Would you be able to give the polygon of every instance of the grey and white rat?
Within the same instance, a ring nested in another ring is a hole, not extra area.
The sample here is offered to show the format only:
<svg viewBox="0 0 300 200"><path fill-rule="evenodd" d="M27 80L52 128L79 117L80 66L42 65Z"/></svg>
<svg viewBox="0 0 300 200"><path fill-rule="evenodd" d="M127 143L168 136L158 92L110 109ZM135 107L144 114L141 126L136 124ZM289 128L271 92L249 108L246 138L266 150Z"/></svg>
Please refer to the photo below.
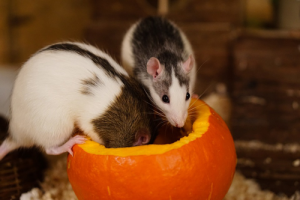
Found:
<svg viewBox="0 0 300 200"><path fill-rule="evenodd" d="M82 43L65 42L51 45L39 51L28 60L22 67L16 79L11 98L11 117L9 125L9 135L0 147L0 160L9 152L20 147L39 146L49 154L59 154L67 151L72 154L72 145L82 143L86 140L84 136L79 135L72 137L72 133L78 128L93 140L108 147L126 147L147 144L153 133L149 108L147 97L141 85L133 78L107 54L90 45Z"/></svg>
<svg viewBox="0 0 300 200"><path fill-rule="evenodd" d="M133 74L144 86L150 97L156 106L165 116L170 123L176 127L182 127L186 120L188 113L188 109L195 85L196 77L196 65L192 48L185 34L172 22L160 17L147 17L132 25L125 35L122 43L121 54L122 65L128 72Z"/></svg>

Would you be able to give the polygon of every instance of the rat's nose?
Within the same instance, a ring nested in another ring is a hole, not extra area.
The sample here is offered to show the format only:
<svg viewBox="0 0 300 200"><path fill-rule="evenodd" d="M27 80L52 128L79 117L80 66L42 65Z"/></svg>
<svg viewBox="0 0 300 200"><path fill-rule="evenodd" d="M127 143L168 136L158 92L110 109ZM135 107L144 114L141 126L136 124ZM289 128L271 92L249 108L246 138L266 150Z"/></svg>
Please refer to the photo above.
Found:
<svg viewBox="0 0 300 200"><path fill-rule="evenodd" d="M184 122L181 120L179 121L175 119L173 119L175 127L180 128L184 126Z"/></svg>
<svg viewBox="0 0 300 200"><path fill-rule="evenodd" d="M175 125L178 125L175 127L179 127L180 128L184 126L184 122L181 122Z"/></svg>
<svg viewBox="0 0 300 200"><path fill-rule="evenodd" d="M170 116L170 121L173 126L180 128L184 126L187 116L187 112L179 112L175 113L172 113L171 118Z"/></svg>

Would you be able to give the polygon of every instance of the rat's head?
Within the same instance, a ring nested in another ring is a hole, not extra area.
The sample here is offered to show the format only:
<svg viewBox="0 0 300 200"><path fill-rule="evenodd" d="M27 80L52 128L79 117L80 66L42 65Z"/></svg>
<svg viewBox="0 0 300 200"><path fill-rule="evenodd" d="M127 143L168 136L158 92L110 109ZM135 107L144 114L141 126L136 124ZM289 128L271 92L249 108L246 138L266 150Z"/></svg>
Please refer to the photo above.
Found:
<svg viewBox="0 0 300 200"><path fill-rule="evenodd" d="M180 61L178 58L177 60L171 57L164 57L168 59L166 59L161 63L158 58L152 57L148 60L147 65L147 71L150 76L151 74L151 80L153 87L149 88L152 98L154 102L158 107L165 115L167 119L173 126L178 127L183 127L185 123L186 119L188 115L188 109L190 102L192 93L190 85L190 73L193 67L193 57L189 55L189 58L185 61Z"/></svg>
<svg viewBox="0 0 300 200"><path fill-rule="evenodd" d="M126 78L122 81L124 82L124 86L120 95L116 97L115 101L111 104L104 114L103 113L100 117L93 121L94 128L100 136L104 143L105 147L110 148L127 147L143 145L148 144L153 137L154 133L153 122L149 103L145 93L141 86L134 78L130 79Z"/></svg>

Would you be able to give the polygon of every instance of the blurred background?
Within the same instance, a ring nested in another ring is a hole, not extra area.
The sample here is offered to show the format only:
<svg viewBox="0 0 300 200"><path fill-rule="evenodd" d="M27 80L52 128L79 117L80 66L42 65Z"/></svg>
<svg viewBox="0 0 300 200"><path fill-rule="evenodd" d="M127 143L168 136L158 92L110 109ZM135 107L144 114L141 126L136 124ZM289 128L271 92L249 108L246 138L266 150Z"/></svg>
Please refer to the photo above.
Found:
<svg viewBox="0 0 300 200"><path fill-rule="evenodd" d="M93 44L106 51L119 61L121 42L124 35L129 26L141 18L150 15L162 15L173 21L185 32L193 47L198 67L198 77L196 89L196 93L203 94L203 98L210 98L212 94L217 94L212 101L216 101L215 108L225 119L231 131L236 144L238 159L237 169L245 176L256 180L263 189L267 189L279 194L293 195L296 190L300 190L300 82L300 0L138 0L112 0L108 1L100 0L0 0L0 114L8 117L9 109L9 98L14 79L20 66L34 53L41 48L52 43L68 40L75 41L83 41Z"/></svg>

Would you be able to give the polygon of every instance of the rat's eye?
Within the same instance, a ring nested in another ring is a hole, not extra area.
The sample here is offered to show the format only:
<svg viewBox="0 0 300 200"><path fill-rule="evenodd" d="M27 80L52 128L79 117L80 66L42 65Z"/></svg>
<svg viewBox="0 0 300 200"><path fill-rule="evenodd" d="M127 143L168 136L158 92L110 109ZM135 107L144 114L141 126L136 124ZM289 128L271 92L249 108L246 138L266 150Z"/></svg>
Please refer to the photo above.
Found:
<svg viewBox="0 0 300 200"><path fill-rule="evenodd" d="M169 97L167 95L163 95L162 100L163 102L168 103L170 102Z"/></svg>
<svg viewBox="0 0 300 200"><path fill-rule="evenodd" d="M187 92L186 96L186 100L188 100L190 98L190 94Z"/></svg>

